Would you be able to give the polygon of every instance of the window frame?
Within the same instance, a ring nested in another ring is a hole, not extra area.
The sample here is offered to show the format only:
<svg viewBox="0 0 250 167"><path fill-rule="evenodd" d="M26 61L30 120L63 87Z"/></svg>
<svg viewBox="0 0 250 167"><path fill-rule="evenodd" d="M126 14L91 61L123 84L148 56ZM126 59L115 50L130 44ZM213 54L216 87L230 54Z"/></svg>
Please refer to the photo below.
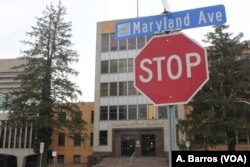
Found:
<svg viewBox="0 0 250 167"><path fill-rule="evenodd" d="M128 116L127 111L127 106L125 105L120 105L118 111L119 109L119 120L127 120L127 114Z"/></svg>
<svg viewBox="0 0 250 167"><path fill-rule="evenodd" d="M65 146L65 133L61 132L59 132L58 135L58 146Z"/></svg>
<svg viewBox="0 0 250 167"><path fill-rule="evenodd" d="M108 131L104 130L100 130L99 133L99 145L102 146L109 144L108 143Z"/></svg>
<svg viewBox="0 0 250 167"><path fill-rule="evenodd" d="M80 164L81 162L81 155L73 155L73 163L76 164Z"/></svg>
<svg viewBox="0 0 250 167"><path fill-rule="evenodd" d="M158 119L168 119L168 106L158 106Z"/></svg>
<svg viewBox="0 0 250 167"><path fill-rule="evenodd" d="M103 97L108 96L108 90L109 84L107 83L100 83L100 96Z"/></svg>
<svg viewBox="0 0 250 167"><path fill-rule="evenodd" d="M118 120L118 107L116 106L109 106L109 120Z"/></svg>
<svg viewBox="0 0 250 167"><path fill-rule="evenodd" d="M109 61L108 60L104 60L102 61L101 62L101 74L108 74L109 72Z"/></svg>
<svg viewBox="0 0 250 167"><path fill-rule="evenodd" d="M82 143L81 139L81 135L79 134L75 134L74 137L74 146L81 146L81 141Z"/></svg>
<svg viewBox="0 0 250 167"><path fill-rule="evenodd" d="M110 51L110 43L109 40L110 42L109 38L109 34L101 34L101 52L106 52Z"/></svg>
<svg viewBox="0 0 250 167"><path fill-rule="evenodd" d="M100 121L104 121L108 120L108 114L109 116L108 111L108 106L100 106Z"/></svg>

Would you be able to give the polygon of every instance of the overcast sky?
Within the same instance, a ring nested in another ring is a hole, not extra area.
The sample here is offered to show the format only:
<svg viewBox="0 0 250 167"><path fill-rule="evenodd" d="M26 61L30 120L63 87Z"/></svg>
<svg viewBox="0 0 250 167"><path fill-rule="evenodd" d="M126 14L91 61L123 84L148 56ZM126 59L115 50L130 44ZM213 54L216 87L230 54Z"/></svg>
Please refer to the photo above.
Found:
<svg viewBox="0 0 250 167"><path fill-rule="evenodd" d="M73 26L72 29L74 48L80 54L79 63L75 67L80 73L76 80L84 95L78 100L85 101L94 101L95 50L96 34L96 23L100 21L119 19L125 18L136 17L137 13L137 0L62 0L62 4L67 8L67 12L66 21L72 21ZM30 31L32 26L36 25L36 17L41 17L46 5L52 3L57 4L59 0L0 0L0 58L15 58L20 56L20 50L22 47L20 41L25 39L25 33ZM243 32L245 35L245 39L250 39L250 0L168 0L171 11L175 12L185 10L222 4L225 6L227 18L227 23L230 27L229 31L235 33ZM161 0L138 0L139 4L139 17L157 15L163 12L163 6ZM195 39L203 45L202 40L205 34L213 30L211 27L203 27L182 31L188 36Z"/></svg>

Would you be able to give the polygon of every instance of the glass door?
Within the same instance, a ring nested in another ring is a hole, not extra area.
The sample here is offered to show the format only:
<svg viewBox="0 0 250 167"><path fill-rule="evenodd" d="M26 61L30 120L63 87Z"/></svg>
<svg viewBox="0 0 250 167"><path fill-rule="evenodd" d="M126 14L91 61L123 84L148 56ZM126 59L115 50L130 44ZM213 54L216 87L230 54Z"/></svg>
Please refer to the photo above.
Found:
<svg viewBox="0 0 250 167"><path fill-rule="evenodd" d="M131 156L135 150L135 136L133 135L122 135L121 138L121 155L124 156Z"/></svg>
<svg viewBox="0 0 250 167"><path fill-rule="evenodd" d="M141 138L141 155L144 156L155 156L156 154L155 143L156 145L155 140L155 135L142 135Z"/></svg>

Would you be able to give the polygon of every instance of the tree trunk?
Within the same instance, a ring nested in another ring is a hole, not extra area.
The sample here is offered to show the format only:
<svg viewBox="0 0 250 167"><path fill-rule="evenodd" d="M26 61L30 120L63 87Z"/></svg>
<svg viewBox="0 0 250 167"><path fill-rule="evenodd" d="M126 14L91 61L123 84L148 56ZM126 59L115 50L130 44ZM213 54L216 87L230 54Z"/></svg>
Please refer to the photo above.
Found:
<svg viewBox="0 0 250 167"><path fill-rule="evenodd" d="M228 151L235 151L236 143L236 135L234 130L227 132L228 138L229 139L228 142Z"/></svg>

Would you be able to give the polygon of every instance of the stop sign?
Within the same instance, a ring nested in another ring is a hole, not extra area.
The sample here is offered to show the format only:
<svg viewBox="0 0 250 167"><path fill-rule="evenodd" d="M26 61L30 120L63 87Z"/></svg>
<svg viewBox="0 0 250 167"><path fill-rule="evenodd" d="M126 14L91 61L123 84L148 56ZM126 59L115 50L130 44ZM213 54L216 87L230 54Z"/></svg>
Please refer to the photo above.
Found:
<svg viewBox="0 0 250 167"><path fill-rule="evenodd" d="M209 78L208 69L207 57L206 50L201 46L197 43L182 33L176 33L160 36L155 36L149 41L135 58L134 62L135 66L135 86L140 92L148 97L153 103L158 104L185 104L189 102L202 86L206 83Z"/></svg>

